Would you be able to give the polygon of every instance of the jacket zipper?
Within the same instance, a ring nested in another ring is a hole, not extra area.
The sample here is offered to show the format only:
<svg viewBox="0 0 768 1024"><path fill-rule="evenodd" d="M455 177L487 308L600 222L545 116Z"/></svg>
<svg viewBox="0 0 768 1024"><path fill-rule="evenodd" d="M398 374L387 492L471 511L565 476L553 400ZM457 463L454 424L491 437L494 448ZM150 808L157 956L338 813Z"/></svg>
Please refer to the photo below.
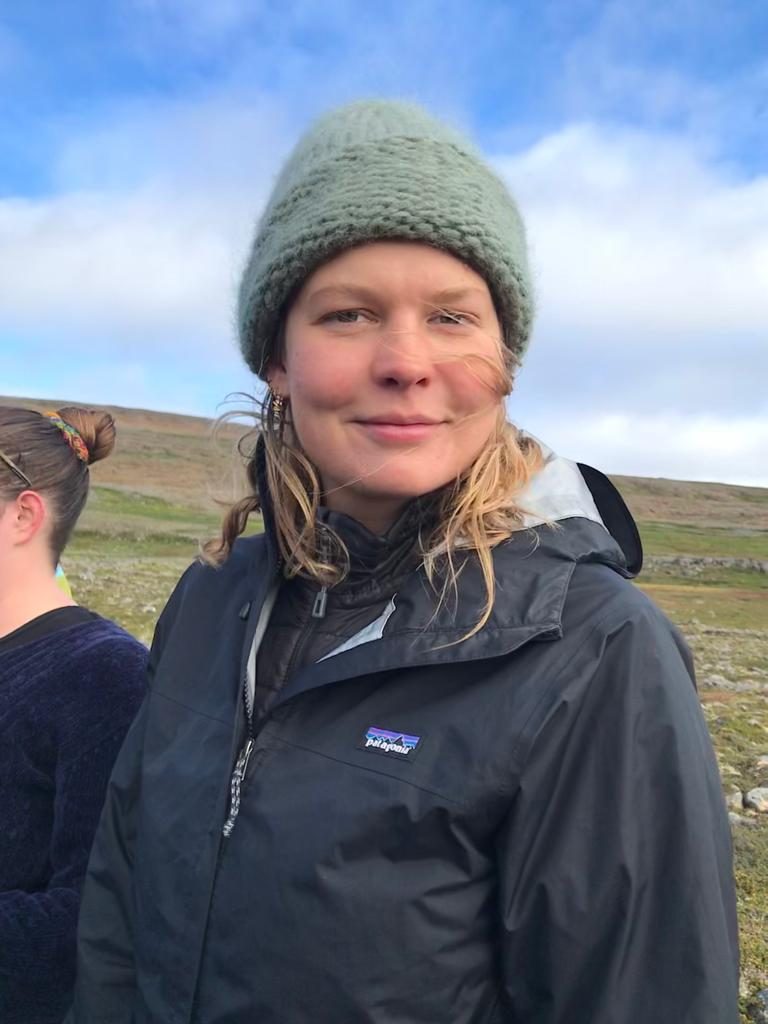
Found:
<svg viewBox="0 0 768 1024"><path fill-rule="evenodd" d="M327 610L329 586L323 583L319 588L313 600L309 617L303 624L286 669L284 682L290 678L299 659L305 648L309 636L315 632L316 624L312 621L325 618ZM326 557L328 553L327 542L321 534L320 545L321 556Z"/></svg>
<svg viewBox="0 0 768 1024"><path fill-rule="evenodd" d="M322 584L314 600L311 612L311 617L317 619L325 618L328 593L328 585ZM320 557L326 559L330 557L329 547L327 537L325 533L321 532L319 541Z"/></svg>
<svg viewBox="0 0 768 1024"><path fill-rule="evenodd" d="M327 585L323 585L316 596L313 603L311 614L312 617L319 619L324 618L326 613L328 589Z"/></svg>
<svg viewBox="0 0 768 1024"><path fill-rule="evenodd" d="M280 580L274 582L267 594L260 610L247 662L246 671L243 683L243 699L246 715L247 728L246 739L238 754L230 781L230 797L229 814L222 828L223 838L229 838L233 831L239 814L241 799L241 788L246 775L248 764L255 744L254 715L255 673L256 657L264 637L268 623L277 595Z"/></svg>
<svg viewBox="0 0 768 1024"><path fill-rule="evenodd" d="M255 735L253 725L255 690L256 657L264 635L277 595L279 581L274 583L267 595L260 611L248 660L246 673L243 683L243 695L247 724L246 740L237 757L230 781L230 797L229 814L222 828L223 838L229 838L233 831L239 814L241 798L241 790L255 742ZM324 618L326 614L328 591L327 585L322 585L314 600L310 616L315 619Z"/></svg>

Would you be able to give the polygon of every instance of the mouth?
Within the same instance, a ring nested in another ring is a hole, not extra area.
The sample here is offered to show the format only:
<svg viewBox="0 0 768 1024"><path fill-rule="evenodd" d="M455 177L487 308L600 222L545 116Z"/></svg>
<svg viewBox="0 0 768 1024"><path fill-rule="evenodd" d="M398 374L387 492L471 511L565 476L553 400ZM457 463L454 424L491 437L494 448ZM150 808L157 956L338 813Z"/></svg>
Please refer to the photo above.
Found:
<svg viewBox="0 0 768 1024"><path fill-rule="evenodd" d="M379 441L394 443L416 443L429 438L437 432L443 421L421 416L411 417L392 414L384 416L363 419L352 421L360 427L371 437Z"/></svg>
<svg viewBox="0 0 768 1024"><path fill-rule="evenodd" d="M421 414L408 414L393 412L384 414L357 419L355 422L366 424L400 425L404 426L419 425L436 425L444 421L441 419L432 417Z"/></svg>

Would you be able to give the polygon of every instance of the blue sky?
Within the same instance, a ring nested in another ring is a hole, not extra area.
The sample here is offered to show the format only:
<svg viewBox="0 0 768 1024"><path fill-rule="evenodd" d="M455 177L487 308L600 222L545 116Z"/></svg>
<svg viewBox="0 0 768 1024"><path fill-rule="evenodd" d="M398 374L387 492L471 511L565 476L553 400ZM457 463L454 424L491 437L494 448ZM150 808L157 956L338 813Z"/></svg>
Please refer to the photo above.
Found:
<svg viewBox="0 0 768 1024"><path fill-rule="evenodd" d="M96 2L5 0L0 15L0 392L213 414L227 393L254 387L237 354L232 323L233 292L255 220L282 159L308 121L329 106L362 96L383 95L415 99L472 136L517 196L529 228L540 305L534 339L510 406L511 417L566 454L617 472L768 484L768 83L768 4L753 0L469 2L259 2L255 0L120 0Z"/></svg>

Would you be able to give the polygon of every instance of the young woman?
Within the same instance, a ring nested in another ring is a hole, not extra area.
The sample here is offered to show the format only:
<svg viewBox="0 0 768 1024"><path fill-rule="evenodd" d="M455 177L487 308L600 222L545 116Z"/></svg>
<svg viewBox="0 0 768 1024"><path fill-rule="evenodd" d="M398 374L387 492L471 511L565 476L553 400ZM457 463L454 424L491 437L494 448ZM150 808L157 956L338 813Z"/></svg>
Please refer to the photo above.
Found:
<svg viewBox="0 0 768 1024"><path fill-rule="evenodd" d="M115 441L112 417L70 407L48 415L20 408L0 407L0 1020L5 1024L60 1024L70 1004L74 980L76 928L80 890L109 775L127 727L137 710L145 688L146 649L114 624L75 604L56 581L56 566L88 495L89 464L109 454Z"/></svg>
<svg viewBox="0 0 768 1024"><path fill-rule="evenodd" d="M159 622L150 662L154 684L115 769L83 899L76 1024L304 1024L523 1024L736 1024L738 967L729 837L717 769L697 700L688 651L668 620L628 581L642 557L634 524L615 490L601 474L558 458L506 421L505 399L530 332L532 303L523 225L506 189L466 143L414 107L375 101L328 114L301 142L283 171L260 223L240 291L241 341L249 365L269 383L262 429L249 469L253 493L228 515L221 540L184 577ZM264 516L264 536L236 539L257 506Z"/></svg>

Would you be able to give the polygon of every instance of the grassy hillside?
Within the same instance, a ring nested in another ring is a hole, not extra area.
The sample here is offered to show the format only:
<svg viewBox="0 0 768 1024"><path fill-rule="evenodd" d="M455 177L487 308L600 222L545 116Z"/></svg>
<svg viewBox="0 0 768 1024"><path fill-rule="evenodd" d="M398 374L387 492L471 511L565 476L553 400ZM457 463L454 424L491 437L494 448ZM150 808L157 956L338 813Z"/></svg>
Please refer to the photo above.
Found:
<svg viewBox="0 0 768 1024"><path fill-rule="evenodd" d="M639 583L682 629L695 652L701 700L718 756L725 789L768 785L768 771L757 768L757 758L768 753L768 489L615 476L614 480L638 521L646 553L646 566ZM92 468L92 497L64 560L78 600L115 619L148 643L156 619L176 579L195 556L199 541L216 533L224 504L241 494L243 473L233 455L242 429L230 426L214 437L209 420L130 409L110 408L119 427L116 454ZM754 993L768 985L768 817L741 812L744 822L734 829L744 966L744 1008ZM68 403L0 398L0 402L49 408Z"/></svg>

